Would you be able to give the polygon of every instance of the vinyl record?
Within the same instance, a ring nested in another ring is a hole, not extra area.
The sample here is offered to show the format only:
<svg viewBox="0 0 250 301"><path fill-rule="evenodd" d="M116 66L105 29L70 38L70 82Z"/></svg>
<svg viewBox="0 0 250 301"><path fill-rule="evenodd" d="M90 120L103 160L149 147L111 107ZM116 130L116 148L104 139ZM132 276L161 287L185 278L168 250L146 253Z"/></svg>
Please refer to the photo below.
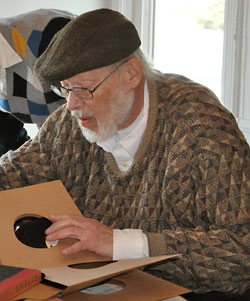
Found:
<svg viewBox="0 0 250 301"><path fill-rule="evenodd" d="M26 216L16 221L14 225L14 229L16 237L24 244L31 247L36 248L45 248L52 247L57 244L57 241L51 242L47 242L45 238L46 238L45 231L52 223L51 221L46 218L42 217Z"/></svg>

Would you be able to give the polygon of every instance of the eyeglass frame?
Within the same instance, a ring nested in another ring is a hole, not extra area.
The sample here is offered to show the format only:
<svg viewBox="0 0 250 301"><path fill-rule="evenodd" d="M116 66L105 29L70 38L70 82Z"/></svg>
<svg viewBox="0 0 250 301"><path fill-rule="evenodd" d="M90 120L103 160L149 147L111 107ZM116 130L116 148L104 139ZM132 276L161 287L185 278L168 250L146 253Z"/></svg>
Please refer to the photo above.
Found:
<svg viewBox="0 0 250 301"><path fill-rule="evenodd" d="M71 93L72 91L76 97L77 97L81 100L86 101L92 100L94 96L93 94L108 78L120 67L125 63L129 60L128 59L124 59L121 63L114 68L104 79L91 90L89 88L81 87L76 87L68 88L63 86L59 86L51 85L50 88L53 92L59 96L63 96L67 99L69 95L70 91ZM83 90L85 90L89 92L91 96L91 98L87 99L85 99L81 97L76 93L75 94L74 92L76 89ZM56 92L54 91L59 91L62 89L66 90L67 94L65 96Z"/></svg>

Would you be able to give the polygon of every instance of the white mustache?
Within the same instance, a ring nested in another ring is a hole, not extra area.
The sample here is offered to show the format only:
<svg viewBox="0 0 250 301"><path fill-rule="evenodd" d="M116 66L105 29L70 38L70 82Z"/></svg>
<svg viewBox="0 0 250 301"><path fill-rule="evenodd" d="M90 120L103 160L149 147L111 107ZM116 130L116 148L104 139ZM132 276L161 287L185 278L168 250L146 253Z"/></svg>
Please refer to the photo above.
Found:
<svg viewBox="0 0 250 301"><path fill-rule="evenodd" d="M71 111L73 117L74 116L78 118L85 117L89 118L87 117L95 117L95 115L91 112L82 111L78 110L73 110L75 111Z"/></svg>

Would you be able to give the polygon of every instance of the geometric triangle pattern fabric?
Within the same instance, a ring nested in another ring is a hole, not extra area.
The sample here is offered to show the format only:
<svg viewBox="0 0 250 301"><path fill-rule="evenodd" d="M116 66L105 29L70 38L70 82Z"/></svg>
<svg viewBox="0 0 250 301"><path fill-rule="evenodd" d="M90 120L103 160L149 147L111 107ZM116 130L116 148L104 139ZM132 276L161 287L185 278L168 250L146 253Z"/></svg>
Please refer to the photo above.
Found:
<svg viewBox="0 0 250 301"><path fill-rule="evenodd" d="M13 92L13 96L16 96L26 98L27 96L27 81L20 76L14 72L13 74L14 76Z"/></svg>
<svg viewBox="0 0 250 301"><path fill-rule="evenodd" d="M14 49L17 53L18 54L24 58L25 58L26 52L26 41L24 37L22 35L15 26L12 31L12 37L14 48Z"/></svg>
<svg viewBox="0 0 250 301"><path fill-rule="evenodd" d="M26 114L18 112L19 113L13 113L12 115L17 119L20 121L22 121L24 123L34 123L32 117L32 115L30 114Z"/></svg>
<svg viewBox="0 0 250 301"><path fill-rule="evenodd" d="M41 40L39 44L37 44L38 46L37 53L37 57L41 55L45 50L50 41L53 37L56 32L58 31L68 23L68 19L66 19L63 17L57 17L48 22L48 23L44 29L41 33Z"/></svg>
<svg viewBox="0 0 250 301"><path fill-rule="evenodd" d="M61 29L76 16L68 11L53 9L40 9L8 18L0 18L0 33L12 49L21 57L22 61L17 63L13 61L5 70L5 85L1 89L0 110L1 108L15 116L21 121L25 123L34 123L41 125L48 116L66 101L51 91L49 84L42 84L35 76L33 72L33 67L36 60L46 48L55 33ZM6 57L11 54L5 53Z"/></svg>
<svg viewBox="0 0 250 301"><path fill-rule="evenodd" d="M40 42L42 37L42 33L41 31L33 30L28 40L27 39L27 44L29 47L33 55L37 58L38 56L38 50Z"/></svg>
<svg viewBox="0 0 250 301"><path fill-rule="evenodd" d="M9 112L10 110L9 104L7 100L3 98L0 97L0 107L4 110L2 111L6 111Z"/></svg>
<svg viewBox="0 0 250 301"><path fill-rule="evenodd" d="M37 104L33 102L28 100L28 103L30 114L43 115L49 115L49 112L47 106L44 104Z"/></svg>

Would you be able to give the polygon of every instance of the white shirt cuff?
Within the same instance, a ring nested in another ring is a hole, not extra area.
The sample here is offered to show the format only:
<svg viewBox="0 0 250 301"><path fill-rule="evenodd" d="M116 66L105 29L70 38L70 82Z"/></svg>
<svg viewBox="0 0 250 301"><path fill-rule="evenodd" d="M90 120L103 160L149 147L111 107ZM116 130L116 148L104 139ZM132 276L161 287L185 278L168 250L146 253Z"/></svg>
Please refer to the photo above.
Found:
<svg viewBox="0 0 250 301"><path fill-rule="evenodd" d="M143 233L142 230L138 229L125 229L121 230L117 229L113 229L113 260L120 260L125 259L136 258L149 257L148 242L146 234Z"/></svg>

